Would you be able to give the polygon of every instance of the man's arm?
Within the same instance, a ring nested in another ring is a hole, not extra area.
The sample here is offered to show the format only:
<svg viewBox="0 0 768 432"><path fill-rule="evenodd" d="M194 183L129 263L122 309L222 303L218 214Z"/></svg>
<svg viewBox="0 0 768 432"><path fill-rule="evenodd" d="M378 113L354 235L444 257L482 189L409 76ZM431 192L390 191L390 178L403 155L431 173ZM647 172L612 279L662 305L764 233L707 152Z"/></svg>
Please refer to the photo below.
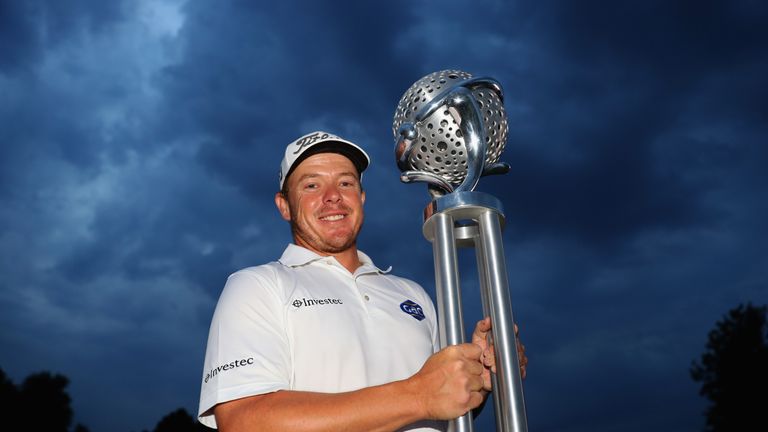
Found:
<svg viewBox="0 0 768 432"><path fill-rule="evenodd" d="M430 419L441 420L453 419L480 405L484 398L483 366L480 360L482 349L474 344L463 344L446 348L431 356L417 373L408 379L349 392L332 394L294 391L282 391L249 397L219 404L214 409L218 427L221 432L250 430L269 431L393 431L417 421Z"/></svg>

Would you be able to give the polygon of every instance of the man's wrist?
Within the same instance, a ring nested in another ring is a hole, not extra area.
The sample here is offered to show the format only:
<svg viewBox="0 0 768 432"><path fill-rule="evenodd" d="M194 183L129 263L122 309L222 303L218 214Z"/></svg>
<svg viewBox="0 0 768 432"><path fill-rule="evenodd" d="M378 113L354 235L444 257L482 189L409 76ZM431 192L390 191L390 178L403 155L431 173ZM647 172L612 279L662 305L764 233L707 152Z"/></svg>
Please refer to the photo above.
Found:
<svg viewBox="0 0 768 432"><path fill-rule="evenodd" d="M402 400L402 404L406 407L407 412L414 422L419 420L432 419L432 415L427 406L426 399L421 389L422 385L415 375L407 379L395 382L392 384L399 387L396 396Z"/></svg>

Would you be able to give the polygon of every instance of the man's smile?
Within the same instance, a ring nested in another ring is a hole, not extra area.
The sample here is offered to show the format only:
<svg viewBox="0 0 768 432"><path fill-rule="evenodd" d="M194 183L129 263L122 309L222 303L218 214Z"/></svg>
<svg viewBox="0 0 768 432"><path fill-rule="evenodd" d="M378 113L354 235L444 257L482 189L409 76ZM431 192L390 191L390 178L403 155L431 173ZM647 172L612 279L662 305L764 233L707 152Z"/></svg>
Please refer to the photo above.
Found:
<svg viewBox="0 0 768 432"><path fill-rule="evenodd" d="M322 221L338 221L344 219L346 216L346 214L337 214L333 215L323 216L319 218Z"/></svg>

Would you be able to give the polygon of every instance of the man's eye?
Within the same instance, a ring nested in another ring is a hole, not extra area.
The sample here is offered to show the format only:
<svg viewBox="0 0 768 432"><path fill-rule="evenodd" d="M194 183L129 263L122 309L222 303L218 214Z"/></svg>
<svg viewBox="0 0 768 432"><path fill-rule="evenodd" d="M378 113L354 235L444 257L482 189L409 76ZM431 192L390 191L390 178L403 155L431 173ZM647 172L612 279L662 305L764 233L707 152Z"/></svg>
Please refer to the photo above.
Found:
<svg viewBox="0 0 768 432"><path fill-rule="evenodd" d="M317 188L317 184L315 183L309 183L305 185L305 189L315 189Z"/></svg>

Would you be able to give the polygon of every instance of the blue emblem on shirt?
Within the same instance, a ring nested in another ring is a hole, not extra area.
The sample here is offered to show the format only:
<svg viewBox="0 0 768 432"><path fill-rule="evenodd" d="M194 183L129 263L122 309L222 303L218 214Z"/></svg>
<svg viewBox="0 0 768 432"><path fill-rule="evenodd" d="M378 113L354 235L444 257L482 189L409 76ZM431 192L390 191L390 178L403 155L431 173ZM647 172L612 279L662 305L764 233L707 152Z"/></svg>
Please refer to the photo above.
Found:
<svg viewBox="0 0 768 432"><path fill-rule="evenodd" d="M422 307L416 303L410 300L407 300L400 304L401 310L406 313L410 315L416 319L420 321L426 318L425 317Z"/></svg>

